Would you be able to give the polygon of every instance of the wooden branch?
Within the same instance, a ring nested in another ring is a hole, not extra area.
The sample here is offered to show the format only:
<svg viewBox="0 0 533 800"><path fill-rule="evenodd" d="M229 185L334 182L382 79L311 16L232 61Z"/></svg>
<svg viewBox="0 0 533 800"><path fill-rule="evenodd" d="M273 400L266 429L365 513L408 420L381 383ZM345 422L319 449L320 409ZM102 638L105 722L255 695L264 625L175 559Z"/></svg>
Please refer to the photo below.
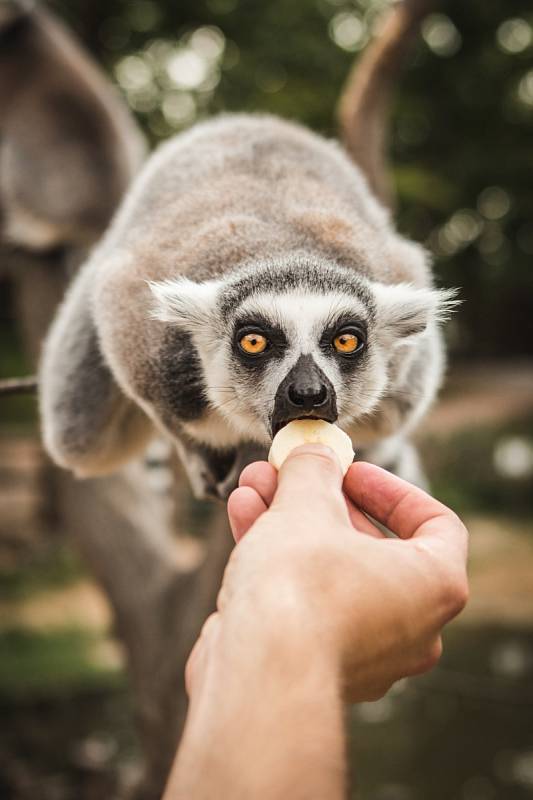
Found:
<svg viewBox="0 0 533 800"><path fill-rule="evenodd" d="M383 24L378 26L379 32L352 68L341 93L337 108L337 116L341 137L348 151L365 174L374 193L387 206L392 207L394 203L385 156L388 118L392 95L398 79L398 75L417 31L421 20L435 6L435 0L399 0L386 15Z"/></svg>
<svg viewBox="0 0 533 800"><path fill-rule="evenodd" d="M28 377L4 379L0 379L0 396L28 393L36 393L38 386L37 379L34 375Z"/></svg>

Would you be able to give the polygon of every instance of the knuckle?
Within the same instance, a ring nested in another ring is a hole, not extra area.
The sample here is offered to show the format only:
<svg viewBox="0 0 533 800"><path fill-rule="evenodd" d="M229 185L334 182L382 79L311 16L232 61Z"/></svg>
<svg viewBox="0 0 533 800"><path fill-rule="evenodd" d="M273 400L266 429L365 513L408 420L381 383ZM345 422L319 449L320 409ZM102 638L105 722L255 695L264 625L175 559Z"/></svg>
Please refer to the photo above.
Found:
<svg viewBox="0 0 533 800"><path fill-rule="evenodd" d="M441 599L445 615L447 619L451 619L459 614L467 604L469 595L469 589L466 574L457 574L449 576L443 581L441 589Z"/></svg>
<svg viewBox="0 0 533 800"><path fill-rule="evenodd" d="M443 650L442 640L439 636L416 661L413 667L408 674L411 675L420 675L431 671L439 662L441 658Z"/></svg>
<svg viewBox="0 0 533 800"><path fill-rule="evenodd" d="M419 553L422 554L425 549L426 568L431 578L434 588L437 606L442 612L443 621L446 622L453 618L461 612L467 604L469 596L469 589L466 571L466 565L461 561L450 562L446 552L429 548L424 548L424 543L419 543Z"/></svg>
<svg viewBox="0 0 533 800"><path fill-rule="evenodd" d="M424 671L428 671L434 668L438 664L442 656L443 648L442 640L439 636L438 639L432 644L427 653L424 662Z"/></svg>

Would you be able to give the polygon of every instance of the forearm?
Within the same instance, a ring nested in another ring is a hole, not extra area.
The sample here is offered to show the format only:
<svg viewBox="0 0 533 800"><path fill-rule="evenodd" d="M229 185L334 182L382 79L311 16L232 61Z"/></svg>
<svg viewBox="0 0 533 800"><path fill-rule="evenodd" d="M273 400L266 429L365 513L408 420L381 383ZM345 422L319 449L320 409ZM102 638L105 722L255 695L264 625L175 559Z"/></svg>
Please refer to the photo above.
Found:
<svg viewBox="0 0 533 800"><path fill-rule="evenodd" d="M259 635L242 647L222 630L216 651L211 654L202 685L193 695L183 740L164 800L213 800L220 797L230 800L281 800L318 799L339 800L344 796L345 774L345 738L337 670L321 652L316 643L303 637L280 643L277 638Z"/></svg>

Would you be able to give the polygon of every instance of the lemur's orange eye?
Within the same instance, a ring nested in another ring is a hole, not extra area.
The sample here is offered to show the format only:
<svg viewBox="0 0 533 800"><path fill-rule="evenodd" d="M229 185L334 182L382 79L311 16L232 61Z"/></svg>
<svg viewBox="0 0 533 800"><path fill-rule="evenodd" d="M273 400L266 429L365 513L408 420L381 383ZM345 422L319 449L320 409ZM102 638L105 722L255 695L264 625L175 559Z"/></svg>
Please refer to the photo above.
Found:
<svg viewBox="0 0 533 800"><path fill-rule="evenodd" d="M333 342L335 348L339 353L346 354L354 353L359 348L359 338L354 333L346 332L336 336Z"/></svg>
<svg viewBox="0 0 533 800"><path fill-rule="evenodd" d="M239 342L241 348L245 353L253 355L258 355L265 351L268 341L266 337L259 333L251 332L253 333L248 333L241 338Z"/></svg>

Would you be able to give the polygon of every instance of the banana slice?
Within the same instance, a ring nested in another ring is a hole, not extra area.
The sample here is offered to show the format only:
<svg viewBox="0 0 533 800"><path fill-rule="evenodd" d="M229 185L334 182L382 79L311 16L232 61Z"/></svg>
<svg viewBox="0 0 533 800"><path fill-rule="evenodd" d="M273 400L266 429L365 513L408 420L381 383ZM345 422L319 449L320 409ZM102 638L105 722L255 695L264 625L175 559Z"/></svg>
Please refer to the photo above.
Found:
<svg viewBox="0 0 533 800"><path fill-rule="evenodd" d="M273 440L267 460L278 470L293 449L303 444L318 443L328 446L337 454L344 475L353 461L354 453L351 440L347 434L335 425L322 420L302 419L292 421L279 430Z"/></svg>

